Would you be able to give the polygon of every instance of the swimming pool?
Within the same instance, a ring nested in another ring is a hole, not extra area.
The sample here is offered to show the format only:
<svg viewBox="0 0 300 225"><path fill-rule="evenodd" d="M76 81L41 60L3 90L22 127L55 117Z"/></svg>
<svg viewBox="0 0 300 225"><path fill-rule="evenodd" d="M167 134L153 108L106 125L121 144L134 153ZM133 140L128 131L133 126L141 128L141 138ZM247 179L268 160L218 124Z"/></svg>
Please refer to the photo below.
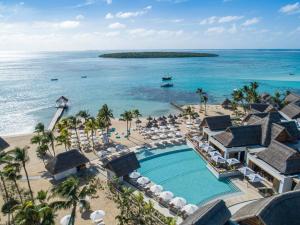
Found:
<svg viewBox="0 0 300 225"><path fill-rule="evenodd" d="M186 145L182 146L178 146L164 149L147 150L143 150L137 154L141 167L139 171L142 175L150 178L155 183L162 185L164 189L173 192L175 196L183 197L190 203L199 205L221 195L232 193L239 191L237 187L228 180L219 181L208 169L207 170L205 161L192 149Z"/></svg>

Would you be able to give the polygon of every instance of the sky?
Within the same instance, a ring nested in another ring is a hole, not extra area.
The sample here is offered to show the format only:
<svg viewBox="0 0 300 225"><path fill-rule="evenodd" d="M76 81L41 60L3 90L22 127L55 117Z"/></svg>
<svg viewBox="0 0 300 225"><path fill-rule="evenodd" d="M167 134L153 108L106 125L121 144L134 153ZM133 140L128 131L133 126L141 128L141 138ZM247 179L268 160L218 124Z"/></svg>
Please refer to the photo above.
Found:
<svg viewBox="0 0 300 225"><path fill-rule="evenodd" d="M274 48L300 48L300 1L286 0L25 0L21 1L11 0L0 0L0 51L50 51L73 50L105 50L128 49L223 49Z"/></svg>

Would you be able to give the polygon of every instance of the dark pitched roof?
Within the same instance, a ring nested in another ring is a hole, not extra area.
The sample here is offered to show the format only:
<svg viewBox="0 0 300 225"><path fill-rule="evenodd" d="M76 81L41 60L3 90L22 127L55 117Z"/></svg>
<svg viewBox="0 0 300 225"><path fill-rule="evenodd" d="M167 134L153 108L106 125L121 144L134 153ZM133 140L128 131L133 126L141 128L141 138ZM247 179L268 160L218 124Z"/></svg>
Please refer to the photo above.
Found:
<svg viewBox="0 0 300 225"><path fill-rule="evenodd" d="M281 126L281 127L285 127L283 128L287 131L289 138L289 139L285 141L294 141L300 139L300 132L295 121L283 121L285 122L281 122L277 124Z"/></svg>
<svg viewBox="0 0 300 225"><path fill-rule="evenodd" d="M284 107L284 108L280 111L291 119L295 119L300 118L300 100L295 102L290 103Z"/></svg>
<svg viewBox="0 0 300 225"><path fill-rule="evenodd" d="M217 116L205 117L202 122L201 121L200 127L207 127L211 130L213 131L224 130L228 127L232 126L231 119L229 115L223 115L221 116Z"/></svg>
<svg viewBox="0 0 300 225"><path fill-rule="evenodd" d="M111 160L104 163L104 168L108 169L112 171L116 174L117 177L125 176L129 174L139 168L140 168L140 165L135 153L134 152L130 152L130 153L123 155L117 158Z"/></svg>
<svg viewBox="0 0 300 225"><path fill-rule="evenodd" d="M271 100L272 96L268 93L263 93L260 95L260 99L261 97L262 102L269 102Z"/></svg>
<svg viewBox="0 0 300 225"><path fill-rule="evenodd" d="M72 168L76 167L89 162L89 159L78 151L79 150L74 149L56 155L53 159L46 164L46 168L50 173L54 175L65 171Z"/></svg>
<svg viewBox="0 0 300 225"><path fill-rule="evenodd" d="M227 98L226 98L221 105L224 107L229 107L231 105L231 101Z"/></svg>
<svg viewBox="0 0 300 225"><path fill-rule="evenodd" d="M294 93L290 93L287 97L286 95L285 102L288 103L289 103L300 100L300 96Z"/></svg>
<svg viewBox="0 0 300 225"><path fill-rule="evenodd" d="M66 96L62 96L60 97L55 101L57 102L61 100L66 101L64 102L68 102L68 98L64 97Z"/></svg>
<svg viewBox="0 0 300 225"><path fill-rule="evenodd" d="M265 111L269 106L269 104L263 103L251 103L253 104L249 104L250 111L254 113L262 112L266 112Z"/></svg>
<svg viewBox="0 0 300 225"><path fill-rule="evenodd" d="M280 172L287 175L298 173L300 173L300 153L296 150L291 147L288 146L275 140L273 140L267 149L258 153L257 155L260 159L264 161L276 169Z"/></svg>
<svg viewBox="0 0 300 225"><path fill-rule="evenodd" d="M268 113L263 112L260 112L256 113L251 113L247 114L243 120L243 122L245 122L249 124L252 124L258 121L268 115Z"/></svg>
<svg viewBox="0 0 300 225"><path fill-rule="evenodd" d="M294 191L300 190L300 182L298 182L295 186L293 190L296 190Z"/></svg>
<svg viewBox="0 0 300 225"><path fill-rule="evenodd" d="M241 223L246 220L257 217L264 225L298 225L299 223L300 194L300 191L293 191L289 192L267 198L261 199L246 205L239 210L233 215L232 220Z"/></svg>
<svg viewBox="0 0 300 225"><path fill-rule="evenodd" d="M227 223L229 221L231 214L227 207L226 206L224 201L222 200L217 200L202 207L198 209L195 213L191 215L185 220L180 224L183 225L223 225Z"/></svg>
<svg viewBox="0 0 300 225"><path fill-rule="evenodd" d="M261 125L248 125L246 126L230 127L226 129L227 130L223 132L214 136L214 138L226 147L239 147L253 145L257 145L261 143Z"/></svg>
<svg viewBox="0 0 300 225"><path fill-rule="evenodd" d="M0 137L0 151L1 151L7 148L8 146L9 148L9 145L4 139Z"/></svg>

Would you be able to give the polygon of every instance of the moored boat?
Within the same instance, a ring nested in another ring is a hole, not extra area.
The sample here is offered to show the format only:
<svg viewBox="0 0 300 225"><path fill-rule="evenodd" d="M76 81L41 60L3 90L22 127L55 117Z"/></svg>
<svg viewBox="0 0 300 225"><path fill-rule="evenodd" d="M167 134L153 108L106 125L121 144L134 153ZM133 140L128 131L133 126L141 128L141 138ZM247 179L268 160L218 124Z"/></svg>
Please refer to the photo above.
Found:
<svg viewBox="0 0 300 225"><path fill-rule="evenodd" d="M51 81L58 81L58 79L56 78L52 78Z"/></svg>
<svg viewBox="0 0 300 225"><path fill-rule="evenodd" d="M164 76L163 78L162 76L162 81L167 81L172 80L172 76Z"/></svg>
<svg viewBox="0 0 300 225"><path fill-rule="evenodd" d="M167 84L162 84L161 87L163 88L167 88L175 86L171 83L165 83Z"/></svg>
<svg viewBox="0 0 300 225"><path fill-rule="evenodd" d="M87 78L87 76L83 75L85 76L81 76L81 78Z"/></svg>

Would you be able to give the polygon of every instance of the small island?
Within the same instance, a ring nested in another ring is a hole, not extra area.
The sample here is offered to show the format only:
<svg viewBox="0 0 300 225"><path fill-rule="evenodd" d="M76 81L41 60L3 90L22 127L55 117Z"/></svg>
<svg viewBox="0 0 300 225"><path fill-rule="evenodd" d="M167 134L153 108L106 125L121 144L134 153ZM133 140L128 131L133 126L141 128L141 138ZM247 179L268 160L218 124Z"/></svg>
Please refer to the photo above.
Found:
<svg viewBox="0 0 300 225"><path fill-rule="evenodd" d="M208 53L204 53L184 52L120 52L118 53L109 53L100 55L99 57L106 58L178 58L197 57L215 57L219 56L216 54Z"/></svg>

